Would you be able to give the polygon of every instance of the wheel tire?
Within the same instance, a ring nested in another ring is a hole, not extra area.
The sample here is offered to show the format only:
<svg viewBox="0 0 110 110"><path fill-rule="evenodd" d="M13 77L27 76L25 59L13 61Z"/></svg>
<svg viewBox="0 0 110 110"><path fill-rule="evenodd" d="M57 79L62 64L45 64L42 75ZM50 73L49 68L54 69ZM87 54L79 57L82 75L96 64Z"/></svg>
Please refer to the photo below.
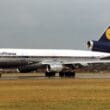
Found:
<svg viewBox="0 0 110 110"><path fill-rule="evenodd" d="M65 75L65 73L63 72L59 72L59 77L64 77Z"/></svg>
<svg viewBox="0 0 110 110"><path fill-rule="evenodd" d="M55 72L47 72L46 71L45 76L50 78L51 77L55 77Z"/></svg>
<svg viewBox="0 0 110 110"><path fill-rule="evenodd" d="M65 72L65 77L70 78L75 78L75 72Z"/></svg>
<svg viewBox="0 0 110 110"><path fill-rule="evenodd" d="M50 73L52 77L55 77L56 73L55 75L55 72L52 72Z"/></svg>
<svg viewBox="0 0 110 110"><path fill-rule="evenodd" d="M75 78L76 74L75 72L71 72L71 77L74 78Z"/></svg>
<svg viewBox="0 0 110 110"><path fill-rule="evenodd" d="M65 77L70 77L70 72L65 72Z"/></svg>
<svg viewBox="0 0 110 110"><path fill-rule="evenodd" d="M47 77L49 77L49 72L46 72L45 75Z"/></svg>

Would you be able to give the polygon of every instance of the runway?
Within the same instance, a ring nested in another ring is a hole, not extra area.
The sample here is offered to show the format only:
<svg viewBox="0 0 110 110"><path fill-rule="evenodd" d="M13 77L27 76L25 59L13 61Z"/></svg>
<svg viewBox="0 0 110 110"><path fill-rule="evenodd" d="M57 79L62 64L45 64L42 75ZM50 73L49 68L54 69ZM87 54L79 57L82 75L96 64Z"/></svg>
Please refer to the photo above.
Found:
<svg viewBox="0 0 110 110"><path fill-rule="evenodd" d="M25 79L29 79L36 80L43 79L41 80L45 79L49 79L48 77L45 77L44 74L40 74L42 75L36 73L32 74L33 73L29 74L23 74L19 73L21 74L16 73L14 74L2 74L2 75L0 79L1 80L10 80ZM110 77L110 73L76 73L76 77L72 79L109 79ZM61 79L58 75L57 73L56 77L51 77L50 79L57 79Z"/></svg>

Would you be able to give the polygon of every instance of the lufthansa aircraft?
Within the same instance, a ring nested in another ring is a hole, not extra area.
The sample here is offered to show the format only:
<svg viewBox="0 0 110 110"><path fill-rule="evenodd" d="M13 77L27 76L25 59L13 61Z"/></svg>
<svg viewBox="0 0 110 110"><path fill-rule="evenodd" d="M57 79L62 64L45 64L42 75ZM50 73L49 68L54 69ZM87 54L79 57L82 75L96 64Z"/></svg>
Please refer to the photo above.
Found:
<svg viewBox="0 0 110 110"><path fill-rule="evenodd" d="M42 71L45 72L45 76L49 77L54 76L55 76L56 73L59 73L59 76L62 77L75 77L75 70L76 66L80 64L81 65L91 63L97 63L110 62L110 41L110 26L104 33L101 38L97 41L88 41L87 46L93 50L94 51L89 51L73 50L69 50L51 49L0 49L0 68L16 68L20 71L19 72L27 73L26 72L36 71L38 69L44 70Z"/></svg>

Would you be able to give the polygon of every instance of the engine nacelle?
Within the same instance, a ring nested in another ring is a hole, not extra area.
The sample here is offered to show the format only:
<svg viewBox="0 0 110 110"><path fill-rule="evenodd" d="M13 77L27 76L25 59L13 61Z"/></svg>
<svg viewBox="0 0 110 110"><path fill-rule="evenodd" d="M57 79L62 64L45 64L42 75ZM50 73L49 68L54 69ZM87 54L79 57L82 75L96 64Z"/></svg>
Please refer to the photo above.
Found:
<svg viewBox="0 0 110 110"><path fill-rule="evenodd" d="M89 48L93 51L107 52L110 52L110 43L109 42L95 41L88 41L87 44L88 48Z"/></svg>
<svg viewBox="0 0 110 110"><path fill-rule="evenodd" d="M31 72L37 70L38 66L37 64L32 64L28 65L21 66L17 69L22 73L26 73Z"/></svg>
<svg viewBox="0 0 110 110"><path fill-rule="evenodd" d="M47 68L47 72L59 72L63 70L63 65L61 64L50 64L52 65L48 65Z"/></svg>
<svg viewBox="0 0 110 110"><path fill-rule="evenodd" d="M87 43L87 47L92 50L94 45L94 41L88 41Z"/></svg>

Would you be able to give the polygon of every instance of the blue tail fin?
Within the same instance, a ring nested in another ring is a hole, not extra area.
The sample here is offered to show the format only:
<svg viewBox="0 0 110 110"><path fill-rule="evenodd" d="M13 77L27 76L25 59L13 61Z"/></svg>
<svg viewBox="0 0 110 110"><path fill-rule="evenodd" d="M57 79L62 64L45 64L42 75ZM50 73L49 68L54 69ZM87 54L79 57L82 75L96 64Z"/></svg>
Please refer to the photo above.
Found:
<svg viewBox="0 0 110 110"><path fill-rule="evenodd" d="M99 41L104 42L110 42L110 25L106 30L102 36L99 40Z"/></svg>
<svg viewBox="0 0 110 110"><path fill-rule="evenodd" d="M89 48L93 51L107 52L109 52L110 54L110 27L108 27L104 33L98 41L93 41L95 40L91 41L88 41L87 44Z"/></svg>

